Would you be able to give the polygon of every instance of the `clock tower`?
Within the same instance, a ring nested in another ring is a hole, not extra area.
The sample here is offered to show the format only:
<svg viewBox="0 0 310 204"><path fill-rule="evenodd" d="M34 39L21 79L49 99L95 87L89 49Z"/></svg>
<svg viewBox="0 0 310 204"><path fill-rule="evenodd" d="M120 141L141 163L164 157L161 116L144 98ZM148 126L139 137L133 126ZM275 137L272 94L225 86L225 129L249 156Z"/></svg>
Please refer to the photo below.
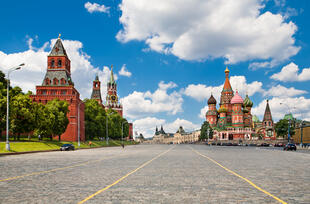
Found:
<svg viewBox="0 0 310 204"><path fill-rule="evenodd" d="M114 79L113 72L113 64L111 67L111 74L109 82L107 84L107 90L106 105L106 109L110 109L110 108L116 111L121 115L119 116L123 116L123 108L121 104L119 103L117 93L117 85Z"/></svg>

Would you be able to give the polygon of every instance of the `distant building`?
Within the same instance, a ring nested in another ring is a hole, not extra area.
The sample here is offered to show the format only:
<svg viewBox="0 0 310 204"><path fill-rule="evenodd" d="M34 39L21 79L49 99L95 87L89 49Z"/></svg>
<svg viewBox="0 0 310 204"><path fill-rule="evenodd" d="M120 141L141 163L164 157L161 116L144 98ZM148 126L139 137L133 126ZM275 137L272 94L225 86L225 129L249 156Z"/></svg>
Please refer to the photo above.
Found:
<svg viewBox="0 0 310 204"><path fill-rule="evenodd" d="M96 100L100 105L104 105L102 103L101 91L101 87L100 89L101 81L100 83L98 75L96 75L95 80L93 82L93 87L92 91L91 98L92 99Z"/></svg>
<svg viewBox="0 0 310 204"><path fill-rule="evenodd" d="M173 144L192 143L197 142L199 139L200 134L200 130L195 131L187 133L185 131L182 126L180 126L176 133L165 133L165 132L162 126L161 125L161 130L158 130L157 126L152 141L153 143L166 144Z"/></svg>
<svg viewBox="0 0 310 204"><path fill-rule="evenodd" d="M75 89L74 84L71 77L71 63L69 58L64 47L60 38L58 38L53 48L47 58L47 71L43 80L42 85L36 87L36 95L31 95L30 98L35 102L45 104L49 101L54 99L58 99L63 100L68 102L69 106L69 112L67 116L69 120L69 123L65 132L61 136L61 140L68 141L78 141L78 128L80 128L80 140L83 141L85 140L84 113L84 104L80 98L79 92ZM80 123L78 126L78 122Z"/></svg>

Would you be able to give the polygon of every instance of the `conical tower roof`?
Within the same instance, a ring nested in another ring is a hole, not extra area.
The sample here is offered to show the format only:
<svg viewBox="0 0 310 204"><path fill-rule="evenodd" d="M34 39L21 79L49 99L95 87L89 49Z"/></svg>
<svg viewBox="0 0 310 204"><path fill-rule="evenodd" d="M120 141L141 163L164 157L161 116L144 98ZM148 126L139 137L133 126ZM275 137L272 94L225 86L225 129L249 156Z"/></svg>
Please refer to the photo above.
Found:
<svg viewBox="0 0 310 204"><path fill-rule="evenodd" d="M226 90L224 91L229 90L230 91L231 90L232 91L231 85L229 79L229 72L230 72L228 68L229 67L226 67L225 74L225 80L223 88L223 90Z"/></svg>
<svg viewBox="0 0 310 204"><path fill-rule="evenodd" d="M65 49L60 38L60 34L55 44L54 43L54 47L53 47L51 52L50 52L49 56L67 56L66 50Z"/></svg>
<svg viewBox="0 0 310 204"><path fill-rule="evenodd" d="M265 111L263 121L272 120L272 117L269 105L269 100L267 100L266 108Z"/></svg>

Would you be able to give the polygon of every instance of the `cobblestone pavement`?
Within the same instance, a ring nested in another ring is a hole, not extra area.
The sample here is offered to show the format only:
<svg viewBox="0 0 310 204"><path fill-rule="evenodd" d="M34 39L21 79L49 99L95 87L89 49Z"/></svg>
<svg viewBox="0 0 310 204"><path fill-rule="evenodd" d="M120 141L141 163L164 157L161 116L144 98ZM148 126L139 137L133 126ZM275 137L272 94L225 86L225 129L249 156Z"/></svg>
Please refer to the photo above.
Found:
<svg viewBox="0 0 310 204"><path fill-rule="evenodd" d="M248 183L206 158L196 153L195 151L212 159L243 177L248 179L256 185L287 203L310 203L310 154L272 150L253 147L225 147L198 145L137 145L135 146L127 146L123 149L119 147L72 151L73 152L52 152L0 157L0 203L77 203L118 180L158 155L172 148L171 150L139 169L110 188L89 199L86 203L204 203L279 203L273 198L258 190Z"/></svg>

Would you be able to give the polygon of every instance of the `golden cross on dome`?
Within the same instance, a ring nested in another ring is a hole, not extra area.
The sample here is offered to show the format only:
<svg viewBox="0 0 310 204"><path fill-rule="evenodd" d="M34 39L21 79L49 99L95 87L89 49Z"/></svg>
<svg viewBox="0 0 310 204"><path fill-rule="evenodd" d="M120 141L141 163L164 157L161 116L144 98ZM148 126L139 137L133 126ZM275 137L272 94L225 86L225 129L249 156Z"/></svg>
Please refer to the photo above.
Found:
<svg viewBox="0 0 310 204"><path fill-rule="evenodd" d="M60 40L61 35L59 32L58 40L59 38Z"/></svg>

